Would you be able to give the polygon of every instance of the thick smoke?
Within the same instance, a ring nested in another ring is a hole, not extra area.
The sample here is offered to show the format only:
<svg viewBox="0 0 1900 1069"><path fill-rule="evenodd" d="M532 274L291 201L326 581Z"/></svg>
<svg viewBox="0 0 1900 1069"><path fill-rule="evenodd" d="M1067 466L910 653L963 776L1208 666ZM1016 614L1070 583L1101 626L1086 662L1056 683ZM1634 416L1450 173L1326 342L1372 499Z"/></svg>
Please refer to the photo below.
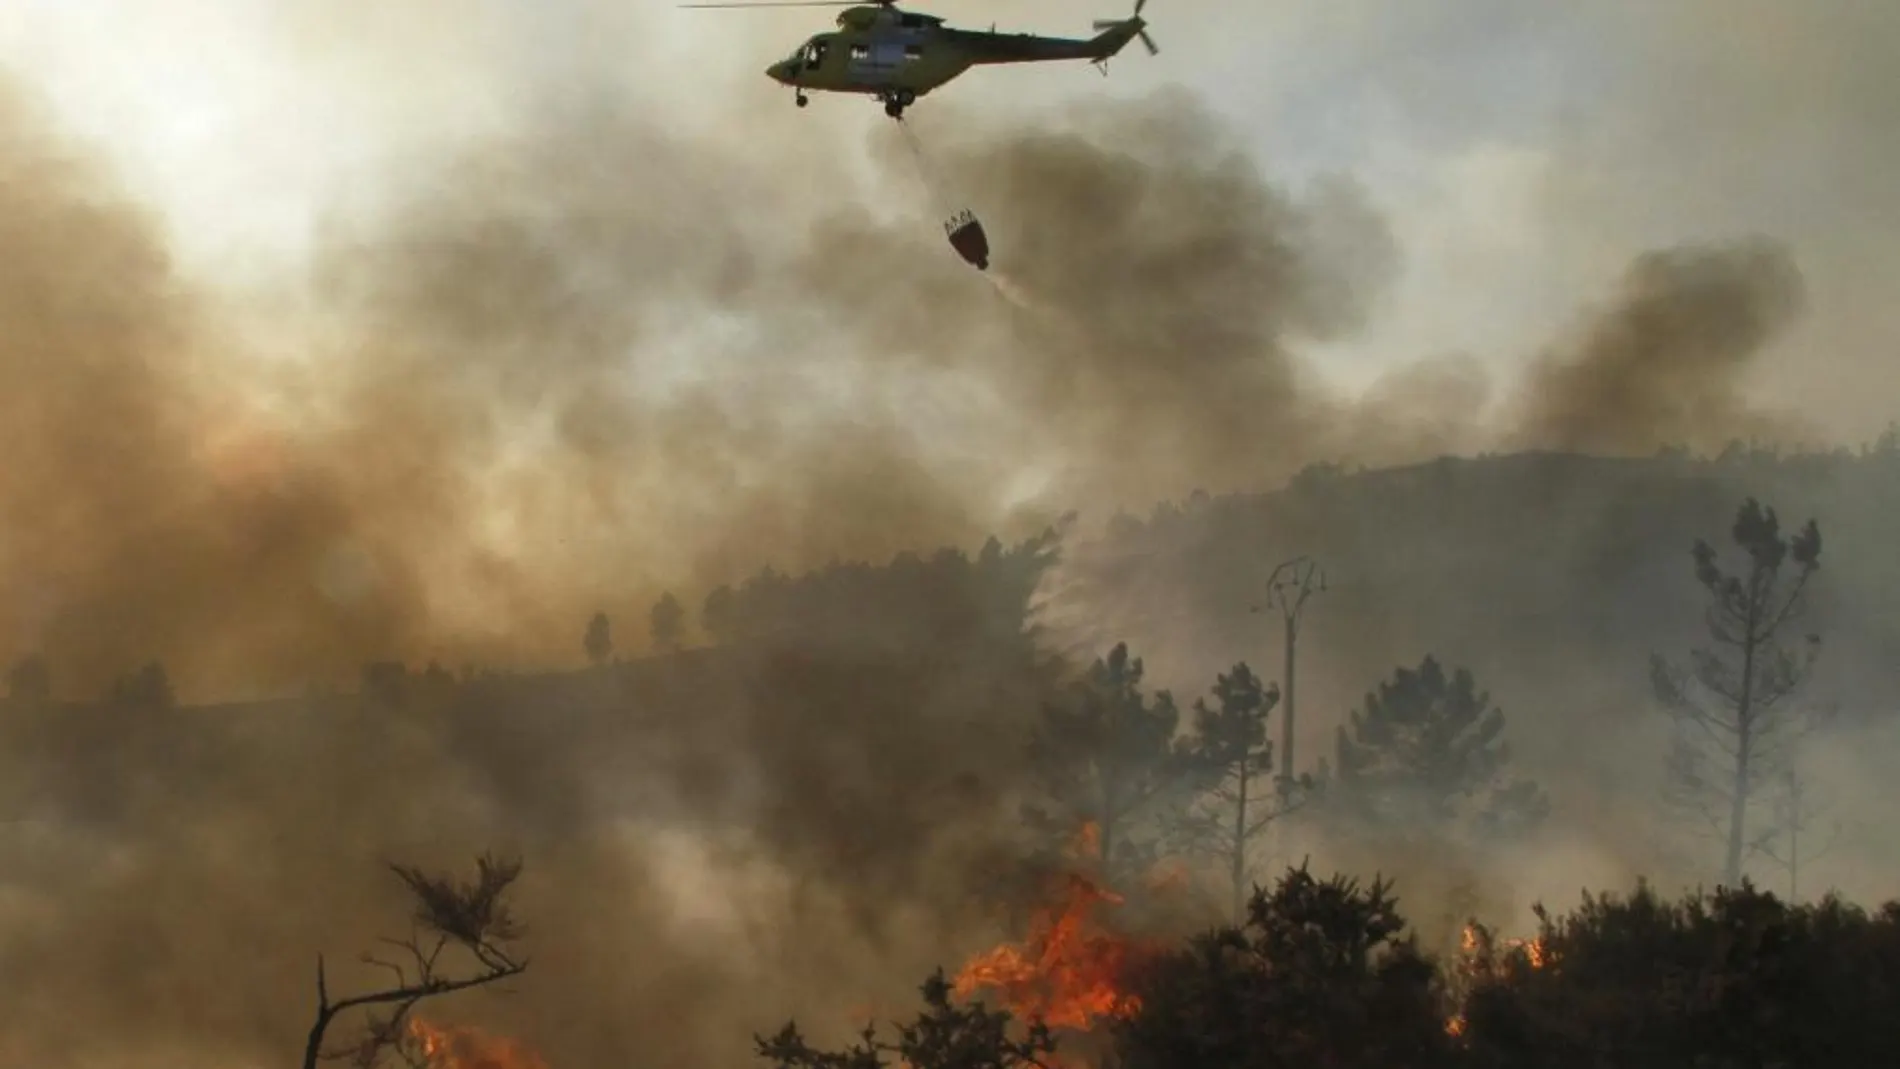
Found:
<svg viewBox="0 0 1900 1069"><path fill-rule="evenodd" d="M9 457L0 486L8 521L2 559L8 591L4 643L10 656L46 651L68 677L95 684L150 657L189 651L241 685L274 658L308 659L345 644L356 650L399 639L411 622L414 576L394 558L380 558L383 583L356 605L324 597L318 584L324 562L345 549L359 510L326 465L299 463L287 442L250 438L241 367L218 352L212 313L173 270L153 221L19 98L6 91L0 97L0 215L9 248L0 272L0 308L9 327L0 352L0 425ZM249 664L223 660L231 642L246 634L271 637L247 646Z"/></svg>
<svg viewBox="0 0 1900 1069"><path fill-rule="evenodd" d="M987 340L969 335L988 309L953 299L877 306L860 320L871 344L902 346L948 374L978 375L1002 405L997 432L1020 439L1025 453L1059 468L1049 496L1068 503L1153 501L1189 470L1205 486L1235 486L1283 474L1333 444L1327 418L1335 405L1291 355L1291 340L1339 333L1355 324L1390 270L1379 227L1349 184L1327 185L1310 204L1274 187L1225 126L1187 94L1169 91L1132 105L1078 107L1045 125L921 123L951 184L978 206L997 246L996 270L1027 299ZM889 262L891 271L943 259L907 252ZM1325 240L1346 234L1345 254ZM817 259L805 274L822 276Z"/></svg>
<svg viewBox="0 0 1900 1069"><path fill-rule="evenodd" d="M1099 109L1062 129L966 126L950 167L991 212L1004 270L1033 302L1019 312L939 247L922 208L892 223L838 208L801 233L754 163L606 106L550 108L516 135L480 143L392 188L381 205L332 219L318 253L307 332L310 359L275 366L248 359L209 301L171 270L150 224L83 161L41 176L55 138L16 124L7 211L19 219L11 298L32 305L34 331L6 348L20 457L9 482L13 573L31 578L4 643L15 654L44 653L68 693L159 658L189 695L284 687L390 654L451 660L565 657L601 592L634 610L666 583L697 590L768 562L785 569L1020 529L1093 498L1153 499L1184 469L1224 486L1286 471L1325 448L1331 404L1303 383L1285 338L1337 330L1357 316L1353 278L1316 256L1315 216L1269 185L1215 121L1179 95L1125 109L1128 134ZM1039 470L1054 482L1014 524L998 487ZM1367 213L1329 186L1325 214L1365 231Z"/></svg>
<svg viewBox="0 0 1900 1069"><path fill-rule="evenodd" d="M486 847L525 853L530 869L518 903L533 964L510 998L467 998L432 1011L519 1035L557 1065L610 1060L726 1065L748 1058L746 1037L789 1011L812 1017L819 1031L880 992L898 993L951 952L997 936L985 912L996 893L997 792L1013 773L1006 756L1016 739L1007 707L990 723L935 719L878 664L819 666L726 659L707 672L662 674L615 702L550 686L463 703L441 714L340 701L252 710L11 710L9 779L37 813L57 816L8 829L6 927L0 966L33 982L0 1012L8 1055L24 1064L129 1065L180 1060L237 1067L289 1058L310 1018L316 955L326 954L333 991L354 991L387 979L353 959L406 932L407 907L382 860L455 868ZM611 676L575 685L613 688Z"/></svg>
<svg viewBox="0 0 1900 1069"><path fill-rule="evenodd" d="M1612 303L1592 316L1574 345L1542 359L1531 371L1519 435L1523 445L1598 454L1647 453L1668 445L1715 451L1735 439L1769 438L1786 429L1744 400L1743 387L1757 357L1803 308L1804 281L1786 248L1760 240L1728 246L1666 250L1644 255L1629 268Z"/></svg>
<svg viewBox="0 0 1900 1069"><path fill-rule="evenodd" d="M768 562L783 569L1026 530L1072 507L1136 506L1178 492L1183 471L1209 491L1269 484L1314 461L1389 462L1477 445L1469 405L1489 392L1468 366L1421 364L1356 402L1333 394L1292 353L1302 339L1335 337L1364 320L1394 271L1390 237L1350 183L1321 184L1308 203L1273 187L1224 126L1184 93L1165 93L1131 105L1095 105L1034 125L947 118L922 125L941 178L983 207L1015 305L939 246L923 200L897 194L895 219L837 206L803 226L755 159L599 102L551 104L513 134L480 141L391 183L380 202L335 216L323 233L303 320L286 322L310 358L272 365L247 354L218 305L171 269L153 227L110 182L37 124L10 122L6 214L18 218L8 295L29 325L4 351L18 460L8 472L9 570L20 582L1 648L48 656L62 691L83 692L150 659L163 660L185 694L223 695L297 686L382 656L516 662L570 657L580 620L600 606L635 615L664 586L692 593ZM1518 439L1530 445L1626 449L1685 438L1696 444L1758 424L1736 392L1756 348L1799 303L1793 267L1774 252L1686 252L1645 259L1580 343L1535 371ZM873 135L887 190L921 189L894 130Z"/></svg>

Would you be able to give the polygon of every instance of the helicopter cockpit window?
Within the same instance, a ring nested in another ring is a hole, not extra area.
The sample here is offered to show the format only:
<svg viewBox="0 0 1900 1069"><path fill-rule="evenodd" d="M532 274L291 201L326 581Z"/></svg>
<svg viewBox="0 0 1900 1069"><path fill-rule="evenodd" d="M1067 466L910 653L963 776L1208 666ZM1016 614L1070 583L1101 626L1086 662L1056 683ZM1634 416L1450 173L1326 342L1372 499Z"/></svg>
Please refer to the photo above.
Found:
<svg viewBox="0 0 1900 1069"><path fill-rule="evenodd" d="M808 68L817 68L823 65L828 49L828 43L822 40L815 39L806 45L802 57L805 64Z"/></svg>

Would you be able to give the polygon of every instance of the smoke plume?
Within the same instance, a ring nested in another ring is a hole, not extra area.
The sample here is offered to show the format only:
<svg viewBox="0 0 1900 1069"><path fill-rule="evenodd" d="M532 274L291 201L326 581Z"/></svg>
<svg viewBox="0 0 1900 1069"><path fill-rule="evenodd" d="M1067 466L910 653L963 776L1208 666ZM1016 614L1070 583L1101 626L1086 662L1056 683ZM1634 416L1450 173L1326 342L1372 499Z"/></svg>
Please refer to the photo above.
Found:
<svg viewBox="0 0 1900 1069"><path fill-rule="evenodd" d="M1803 308L1804 282L1788 250L1773 242L1756 241L1727 246L1673 249L1646 254L1630 266L1613 301L1592 316L1573 345L1540 361L1531 371L1519 435L1522 445L1599 454L1645 453L1667 445L1717 451L1730 441L1787 430L1744 398L1742 387L1761 352Z"/></svg>

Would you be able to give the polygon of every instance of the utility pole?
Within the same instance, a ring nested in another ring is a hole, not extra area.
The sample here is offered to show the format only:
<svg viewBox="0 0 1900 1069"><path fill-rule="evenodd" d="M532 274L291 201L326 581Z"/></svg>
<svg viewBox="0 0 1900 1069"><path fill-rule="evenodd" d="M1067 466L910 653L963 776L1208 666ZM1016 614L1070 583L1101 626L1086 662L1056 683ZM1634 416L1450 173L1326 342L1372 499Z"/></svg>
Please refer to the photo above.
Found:
<svg viewBox="0 0 1900 1069"><path fill-rule="evenodd" d="M1289 796L1294 782L1295 680L1297 639L1304 607L1313 593L1326 591L1325 574L1318 564L1307 557L1302 556L1280 563L1269 577L1267 607L1281 610L1284 623L1283 715L1280 754L1281 789Z"/></svg>

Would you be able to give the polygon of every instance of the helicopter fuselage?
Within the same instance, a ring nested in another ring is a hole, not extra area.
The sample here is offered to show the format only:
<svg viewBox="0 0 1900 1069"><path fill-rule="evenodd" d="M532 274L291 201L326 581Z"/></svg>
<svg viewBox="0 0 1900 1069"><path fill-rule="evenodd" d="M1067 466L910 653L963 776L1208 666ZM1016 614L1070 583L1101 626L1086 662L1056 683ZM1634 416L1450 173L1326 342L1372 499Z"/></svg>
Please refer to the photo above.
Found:
<svg viewBox="0 0 1900 1069"><path fill-rule="evenodd" d="M1146 25L1137 17L1117 22L1090 40L950 29L934 17L874 8L855 8L839 16L839 30L813 36L791 56L767 68L769 78L799 90L801 105L805 91L872 95L884 100L894 118L910 103L962 75L974 66L1071 60L1105 61L1119 53Z"/></svg>

